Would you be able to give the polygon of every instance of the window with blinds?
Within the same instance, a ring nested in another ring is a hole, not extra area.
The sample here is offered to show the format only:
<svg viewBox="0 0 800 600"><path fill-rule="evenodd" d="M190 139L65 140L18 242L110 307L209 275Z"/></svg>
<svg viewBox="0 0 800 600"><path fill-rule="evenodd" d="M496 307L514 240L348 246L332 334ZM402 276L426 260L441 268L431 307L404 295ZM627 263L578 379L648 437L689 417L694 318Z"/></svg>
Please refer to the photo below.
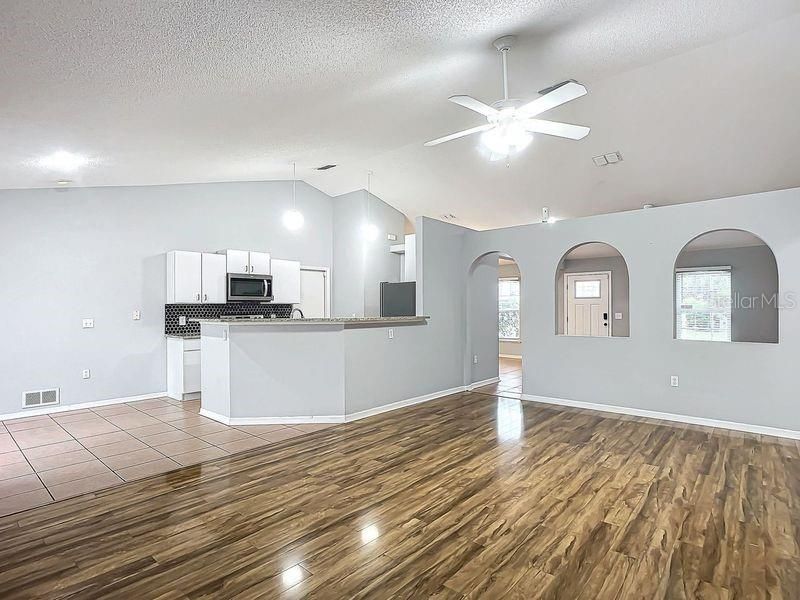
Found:
<svg viewBox="0 0 800 600"><path fill-rule="evenodd" d="M676 339L731 342L731 311L732 299L730 266L710 269L698 269L678 270L675 274L676 304Z"/></svg>
<svg viewBox="0 0 800 600"><path fill-rule="evenodd" d="M499 320L499 338L502 340L520 340L520 317L519 313L520 301L520 282L519 278L501 278L499 281L498 298Z"/></svg>

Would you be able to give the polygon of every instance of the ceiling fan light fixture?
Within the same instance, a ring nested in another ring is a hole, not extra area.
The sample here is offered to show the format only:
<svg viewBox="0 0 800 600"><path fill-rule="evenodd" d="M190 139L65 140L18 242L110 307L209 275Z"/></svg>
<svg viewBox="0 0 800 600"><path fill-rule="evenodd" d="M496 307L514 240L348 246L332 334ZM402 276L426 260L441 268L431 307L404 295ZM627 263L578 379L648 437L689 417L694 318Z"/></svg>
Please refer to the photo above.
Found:
<svg viewBox="0 0 800 600"><path fill-rule="evenodd" d="M518 152L526 148L532 141L533 135L529 132L519 123L513 121L506 124L498 126L481 134L481 142L485 148L489 150L493 156L505 157Z"/></svg>

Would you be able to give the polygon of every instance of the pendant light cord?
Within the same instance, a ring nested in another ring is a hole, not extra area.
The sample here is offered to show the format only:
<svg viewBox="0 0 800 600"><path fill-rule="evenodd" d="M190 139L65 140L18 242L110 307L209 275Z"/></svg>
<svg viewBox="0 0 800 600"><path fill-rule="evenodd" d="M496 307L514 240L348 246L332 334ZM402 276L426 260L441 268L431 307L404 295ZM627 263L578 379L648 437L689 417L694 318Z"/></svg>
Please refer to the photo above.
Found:
<svg viewBox="0 0 800 600"><path fill-rule="evenodd" d="M296 162L292 162L293 168L293 182L292 193L293 205L293 209L296 210L296 181L297 183L296 176Z"/></svg>

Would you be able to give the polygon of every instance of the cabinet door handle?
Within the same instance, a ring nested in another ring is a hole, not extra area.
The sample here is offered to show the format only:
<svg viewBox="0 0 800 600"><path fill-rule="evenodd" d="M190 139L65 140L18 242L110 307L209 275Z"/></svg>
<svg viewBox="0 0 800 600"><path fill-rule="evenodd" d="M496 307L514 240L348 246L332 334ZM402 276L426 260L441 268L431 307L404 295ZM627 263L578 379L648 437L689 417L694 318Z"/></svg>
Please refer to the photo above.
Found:
<svg viewBox="0 0 800 600"><path fill-rule="evenodd" d="M206 301L208 300L208 295L206 294L204 294L203 300Z"/></svg>

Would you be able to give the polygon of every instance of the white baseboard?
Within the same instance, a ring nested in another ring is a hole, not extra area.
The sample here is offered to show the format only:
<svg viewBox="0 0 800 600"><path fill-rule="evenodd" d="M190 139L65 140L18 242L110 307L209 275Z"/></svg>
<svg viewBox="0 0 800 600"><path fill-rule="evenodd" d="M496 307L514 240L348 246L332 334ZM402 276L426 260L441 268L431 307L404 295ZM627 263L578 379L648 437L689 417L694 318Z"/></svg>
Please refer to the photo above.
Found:
<svg viewBox="0 0 800 600"><path fill-rule="evenodd" d="M20 412L4 414L0 415L0 420L5 420L50 414L65 412L73 410L86 409L131 402L167 397L166 391L140 395L117 398L75 404L51 406L39 408L26 409Z"/></svg>
<svg viewBox="0 0 800 600"><path fill-rule="evenodd" d="M345 422L350 422L405 407L425 402L449 395L466 391L465 385L452 388L400 401L377 407L345 415Z"/></svg>
<svg viewBox="0 0 800 600"><path fill-rule="evenodd" d="M284 417L260 417L256 418L238 417L229 417L201 408L199 412L200 415L230 426L258 425L279 424L283 425L300 424L323 423L341 423L345 422L345 417L340 415L328 416L306 416Z"/></svg>
<svg viewBox="0 0 800 600"><path fill-rule="evenodd" d="M504 354L502 353L498 355L500 356L498 357L502 358L521 359L522 357L521 355L511 354Z"/></svg>
<svg viewBox="0 0 800 600"><path fill-rule="evenodd" d="M465 387L465 391L470 391L476 388L496 383L499 383L500 379L499 377L489 378L484 380L472 383Z"/></svg>
<svg viewBox="0 0 800 600"><path fill-rule="evenodd" d="M345 415L294 417L232 418L201 408L199 414L208 418L230 426L243 425L279 424L284 425L318 423L341 423L354 421L386 412L425 402L449 395L466 391L465 385L452 388L432 393Z"/></svg>
<svg viewBox="0 0 800 600"><path fill-rule="evenodd" d="M713 419L627 407L578 401L525 394L521 394L522 400L562 406L588 409L605 412L683 423L760 434L792 439L800 439L800 431Z"/></svg>

